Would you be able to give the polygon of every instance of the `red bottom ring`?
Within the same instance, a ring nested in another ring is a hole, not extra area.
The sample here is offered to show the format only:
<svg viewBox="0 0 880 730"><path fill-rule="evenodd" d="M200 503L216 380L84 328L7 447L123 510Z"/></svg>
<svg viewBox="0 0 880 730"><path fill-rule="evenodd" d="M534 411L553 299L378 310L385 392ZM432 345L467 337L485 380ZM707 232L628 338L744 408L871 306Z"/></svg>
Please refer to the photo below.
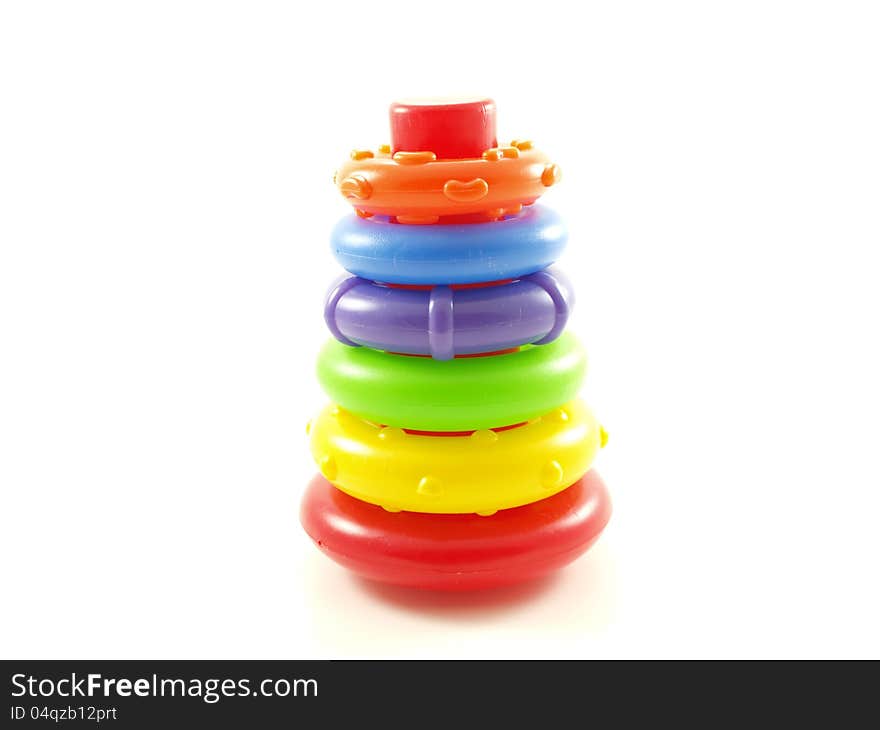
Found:
<svg viewBox="0 0 880 730"><path fill-rule="evenodd" d="M598 537L610 518L611 503L605 486L596 472L591 470L579 481L556 495L532 504L500 511L488 518L470 514L427 514L408 512L390 513L377 506L357 500L335 488L320 475L314 477L308 486L301 505L301 521L305 530L322 551L332 559L363 577L381 582L433 590L470 590L490 588L535 579L568 564L588 549Z"/></svg>

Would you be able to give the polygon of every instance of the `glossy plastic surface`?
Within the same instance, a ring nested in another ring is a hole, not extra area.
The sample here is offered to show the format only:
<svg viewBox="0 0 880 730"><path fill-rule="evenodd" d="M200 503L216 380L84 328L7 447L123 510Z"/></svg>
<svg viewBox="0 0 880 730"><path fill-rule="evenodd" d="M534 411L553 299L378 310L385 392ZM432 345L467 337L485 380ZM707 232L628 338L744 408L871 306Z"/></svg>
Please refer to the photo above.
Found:
<svg viewBox="0 0 880 730"><path fill-rule="evenodd" d="M342 408L329 406L310 425L312 456L326 479L355 498L393 510L434 513L489 513L530 503L555 494L576 481L585 473L605 439L604 432L591 412L577 399L524 425L502 431L480 430L461 436L414 435L398 428L383 427L359 418Z"/></svg>
<svg viewBox="0 0 880 730"><path fill-rule="evenodd" d="M561 174L557 165L551 163L547 156L533 147L531 142L524 141L483 151L481 156L464 159L439 159L434 151L398 152L393 155L384 151L355 150L348 161L341 165L334 177L339 191L362 216L381 215L395 217L399 223L422 224L437 223L442 217L478 214L489 220L496 220L504 215L518 212L522 206L534 203L548 188L559 181Z"/></svg>
<svg viewBox="0 0 880 730"><path fill-rule="evenodd" d="M496 107L491 99L483 97L464 99L427 99L401 100L393 103L390 108L391 146L392 153L403 151L415 152L429 150L434 152L438 158L460 158L479 157L485 149L497 147L496 128Z"/></svg>
<svg viewBox="0 0 880 730"><path fill-rule="evenodd" d="M556 339L563 331L573 304L572 288L561 272L548 270L529 275L517 281L493 286L459 289L442 286L425 289L392 288L357 277L346 277L334 285L327 296L324 313L327 326L336 339L349 346L361 346L405 354L428 355L439 360L448 360L456 355L495 352L533 343L546 344Z"/></svg>
<svg viewBox="0 0 880 730"><path fill-rule="evenodd" d="M332 400L360 417L385 425L424 431L458 431L502 427L536 418L572 399L581 385L586 369L586 357L573 334L566 333L544 346L528 345L513 353L462 358L444 361L349 347L330 339L319 353L317 371L319 381Z"/></svg>
<svg viewBox="0 0 880 730"><path fill-rule="evenodd" d="M306 531L322 552L335 561L363 577L383 582L426 589L449 590L475 590L530 580L562 567L586 551L605 527L611 514L611 504L606 488L595 471L590 471L578 482L556 495L519 508L501 511L490 517L471 515L432 515L403 512L394 514L352 498L336 489L318 475L308 487L301 505L301 521Z"/></svg>
<svg viewBox="0 0 880 730"><path fill-rule="evenodd" d="M396 284L419 285L444 285L488 282L521 277L546 268L560 256L569 235L559 215L547 206L535 205L510 218L489 223L419 226L396 224L382 218L362 219L355 215L344 216L331 232L331 248L336 259L344 269L365 279Z"/></svg>

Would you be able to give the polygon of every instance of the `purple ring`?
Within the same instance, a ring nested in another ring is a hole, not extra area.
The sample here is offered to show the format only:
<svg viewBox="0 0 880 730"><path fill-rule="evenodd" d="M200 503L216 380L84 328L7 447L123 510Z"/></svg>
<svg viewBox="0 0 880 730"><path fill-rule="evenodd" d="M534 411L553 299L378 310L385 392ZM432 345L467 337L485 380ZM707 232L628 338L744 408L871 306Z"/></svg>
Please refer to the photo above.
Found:
<svg viewBox="0 0 880 730"><path fill-rule="evenodd" d="M558 270L547 269L505 284L472 288L454 288L440 285L429 289L415 289L391 287L354 276L343 277L329 290L325 305L325 320L332 335L344 344L413 355L428 355L438 360L449 360L455 356L498 351L529 344L546 344L556 339L563 331L574 302L572 286Z"/></svg>

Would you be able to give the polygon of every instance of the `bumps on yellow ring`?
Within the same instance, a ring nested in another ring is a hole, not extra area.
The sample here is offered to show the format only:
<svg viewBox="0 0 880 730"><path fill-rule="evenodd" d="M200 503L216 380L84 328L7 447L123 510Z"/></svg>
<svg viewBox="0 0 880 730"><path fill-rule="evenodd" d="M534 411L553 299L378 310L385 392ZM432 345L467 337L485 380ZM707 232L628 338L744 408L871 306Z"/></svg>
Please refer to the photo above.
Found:
<svg viewBox="0 0 880 730"><path fill-rule="evenodd" d="M486 429L482 429L473 432L470 436L471 441L477 443L487 446L497 443L498 439L498 434L494 431Z"/></svg>
<svg viewBox="0 0 880 730"><path fill-rule="evenodd" d="M546 489L554 489L559 487L563 483L564 471L559 462L555 460L551 460L544 465L541 470L541 484Z"/></svg>
<svg viewBox="0 0 880 730"><path fill-rule="evenodd" d="M390 442L393 441L399 441L405 437L405 433L402 429L394 427L383 427L377 434L378 438L384 441Z"/></svg>
<svg viewBox="0 0 880 730"><path fill-rule="evenodd" d="M442 493L442 486L439 480L430 476L425 476L420 479L416 490L419 495L429 497L439 497Z"/></svg>
<svg viewBox="0 0 880 730"><path fill-rule="evenodd" d="M338 471L336 462L331 455L325 455L320 458L318 463L321 473L327 480L332 482L336 478Z"/></svg>

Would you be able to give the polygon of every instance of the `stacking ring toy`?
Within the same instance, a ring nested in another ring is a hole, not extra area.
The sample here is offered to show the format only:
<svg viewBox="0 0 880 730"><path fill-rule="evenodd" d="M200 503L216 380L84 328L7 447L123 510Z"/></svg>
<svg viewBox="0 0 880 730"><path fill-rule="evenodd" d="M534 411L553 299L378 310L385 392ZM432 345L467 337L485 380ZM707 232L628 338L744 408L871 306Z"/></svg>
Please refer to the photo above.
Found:
<svg viewBox="0 0 880 730"><path fill-rule="evenodd" d="M586 371L586 357L573 334L566 333L545 346L527 345L515 352L487 357L478 356L439 361L428 358L393 354L365 348L351 348L333 339L327 342L318 356L317 375L322 386L333 401L360 417L384 425L423 431L464 431L509 426L535 418L565 403L576 395Z"/></svg>
<svg viewBox="0 0 880 730"><path fill-rule="evenodd" d="M533 147L531 141L514 141L508 146L487 149L478 157L459 159L439 159L433 151L401 151L391 154L390 148L380 148L377 152L356 149L336 173L336 186L362 216L380 215L393 216L401 223L420 224L437 223L442 216L480 214L489 220L496 220L506 214L518 212L522 206L531 204L562 177L558 167L551 163L546 155Z"/></svg>
<svg viewBox="0 0 880 730"><path fill-rule="evenodd" d="M325 321L332 334L343 344L407 354L428 355L438 360L450 360L456 355L495 352L533 343L540 345L554 341L563 331L573 304L572 288L561 272L541 271L508 284L463 289L444 286L422 289L401 289L380 285L358 277L344 278L331 289L325 304Z"/></svg>
<svg viewBox="0 0 880 730"><path fill-rule="evenodd" d="M562 254L569 235L561 218L537 199L560 180L560 169L528 140L498 141L494 100L480 97L399 100L390 105L390 141L376 150L356 149L336 171L333 183L352 208L331 232L331 252L348 273L335 282L325 298L324 317L332 336L318 355L317 377L332 402L307 425L311 454L320 471L307 486L299 517L308 535L328 557L368 579L424 589L449 590L481 589L535 579L574 560L598 538L612 510L606 488L591 466L608 437L594 415L576 396L586 371L586 357L575 336L565 332L575 295L565 275L550 268Z"/></svg>
<svg viewBox="0 0 880 730"><path fill-rule="evenodd" d="M410 434L401 429L381 426L364 420L337 406L328 406L310 426L312 455L326 479L351 496L393 511L401 510L430 513L476 513L484 515L544 499L566 488L585 474L604 439L604 433L592 413L579 401L575 400L525 425L501 431L477 430L469 435L447 436Z"/></svg>
<svg viewBox="0 0 880 730"><path fill-rule="evenodd" d="M362 278L394 284L428 285L481 283L521 277L546 268L561 255L567 240L567 231L558 214L546 207L535 205L510 218L491 223L453 224L422 226L395 224L386 219L377 218L366 220L353 215L344 216L331 232L331 244L334 256L344 269Z"/></svg>
<svg viewBox="0 0 880 730"><path fill-rule="evenodd" d="M301 521L307 533L322 551L338 563L369 579L417 588L441 590L467 590L488 588L537 578L572 561L588 549L609 521L611 506L607 490L595 471L591 470L584 477L562 492L535 503L500 512L488 519L474 515L430 515L405 512L391 514L374 505L358 501L336 489L320 476L316 476L308 487L301 506Z"/></svg>

